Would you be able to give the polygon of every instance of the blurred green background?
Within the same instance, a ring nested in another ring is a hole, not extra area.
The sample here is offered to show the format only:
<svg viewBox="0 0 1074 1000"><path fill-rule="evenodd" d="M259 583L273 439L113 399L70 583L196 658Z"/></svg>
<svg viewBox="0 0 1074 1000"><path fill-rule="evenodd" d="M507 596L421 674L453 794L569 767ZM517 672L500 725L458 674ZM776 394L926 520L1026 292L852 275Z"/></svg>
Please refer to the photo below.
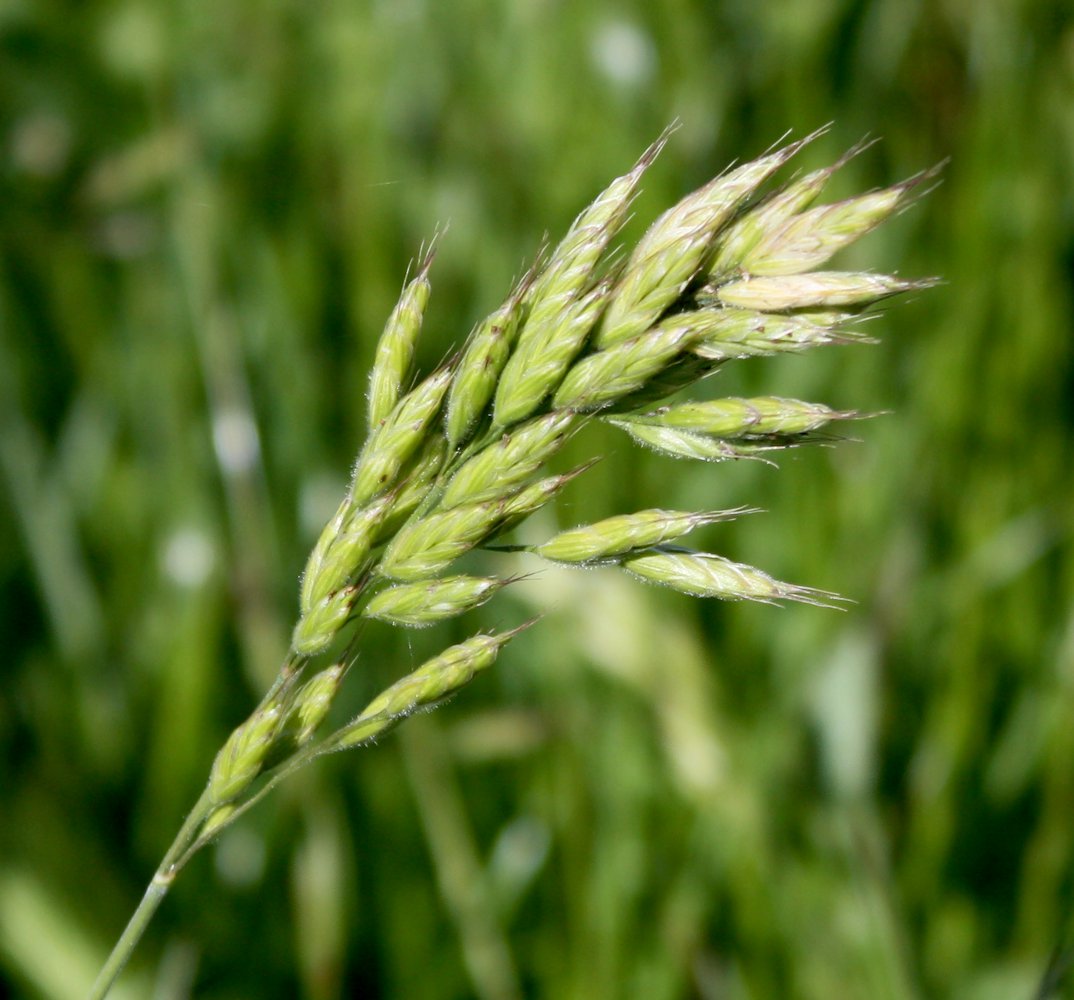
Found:
<svg viewBox="0 0 1074 1000"><path fill-rule="evenodd" d="M680 998L1023 998L1070 995L1074 869L1074 17L1066 0L573 1L9 0L0 9L0 621L7 649L0 688L0 981L19 997L81 997L203 780L215 751L274 673L295 613L297 573L321 523L334 508L361 438L365 381L374 341L421 243L445 223L421 360L432 365L496 304L535 251L675 118L682 124L647 179L631 231L727 165L832 121L798 166L825 164L866 134L882 138L836 177L836 197L895 181L950 156L942 185L923 202L847 252L838 264L945 278L944 286L891 305L872 326L882 343L738 365L717 380L720 393L780 393L889 414L853 428L861 442L792 453L778 471L755 463L699 467L640 453L612 432L589 432L574 449L608 455L533 532L642 507L762 506L768 513L709 530L702 543L779 575L853 597L849 612L703 604L604 573L543 572L455 627L408 635L376 630L342 698L351 708L447 642L542 611L548 615L452 704L363 752L320 763L254 812L185 870L139 949L116 998Z"/></svg>

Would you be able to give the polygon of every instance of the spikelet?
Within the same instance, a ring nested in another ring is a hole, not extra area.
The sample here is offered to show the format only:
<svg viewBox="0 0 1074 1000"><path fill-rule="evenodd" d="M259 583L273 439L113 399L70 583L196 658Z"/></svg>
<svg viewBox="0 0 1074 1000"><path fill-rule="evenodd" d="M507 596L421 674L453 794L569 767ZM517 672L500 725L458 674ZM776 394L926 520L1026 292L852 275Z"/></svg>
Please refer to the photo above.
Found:
<svg viewBox="0 0 1074 1000"><path fill-rule="evenodd" d="M378 343L370 379L368 402L368 418L370 428L375 428L386 418L398 401L404 385L410 376L416 343L431 290L428 275L435 253L436 237L434 237L427 252L418 267L416 277L406 285L386 324Z"/></svg>

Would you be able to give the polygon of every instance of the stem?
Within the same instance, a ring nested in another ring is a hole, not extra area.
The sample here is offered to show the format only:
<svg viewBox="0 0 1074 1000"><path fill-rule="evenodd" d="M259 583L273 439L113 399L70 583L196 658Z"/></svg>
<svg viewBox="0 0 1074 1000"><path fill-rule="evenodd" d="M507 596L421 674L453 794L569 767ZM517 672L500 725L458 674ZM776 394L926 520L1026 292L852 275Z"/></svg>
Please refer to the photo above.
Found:
<svg viewBox="0 0 1074 1000"><path fill-rule="evenodd" d="M212 806L206 789L191 810L149 884L143 897L94 982L87 1000L104 1000L115 981L123 970L154 914L166 895L174 879L190 856L187 850L210 811Z"/></svg>

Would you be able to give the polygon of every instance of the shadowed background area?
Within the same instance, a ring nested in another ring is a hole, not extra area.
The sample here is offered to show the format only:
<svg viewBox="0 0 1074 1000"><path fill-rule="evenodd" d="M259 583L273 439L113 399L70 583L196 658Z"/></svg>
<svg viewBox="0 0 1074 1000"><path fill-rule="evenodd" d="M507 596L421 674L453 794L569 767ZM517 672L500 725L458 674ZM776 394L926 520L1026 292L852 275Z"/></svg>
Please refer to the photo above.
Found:
<svg viewBox="0 0 1074 1000"><path fill-rule="evenodd" d="M832 121L795 167L827 164L867 134L881 138L833 179L833 198L892 183L950 156L938 190L839 257L835 265L943 277L945 285L884 308L870 329L882 342L735 364L707 385L710 393L791 395L886 414L851 428L859 441L789 453L777 470L755 462L691 465L640 452L612 428L588 430L561 462L607 456L524 536L648 506L706 509L754 504L767 512L703 531L704 547L856 600L847 612L702 603L614 575L543 570L460 623L410 635L374 628L342 695L342 716L427 656L477 629L547 615L453 703L366 750L322 762L261 805L183 872L115 993L116 998L629 998L1024 998L1068 995L1074 858L1074 349L1074 21L1064 0L555 2L229 0L211 3L10 1L0 9L0 619L6 647L0 703L0 976L19 997L81 997L205 778L214 753L274 675L296 613L297 573L342 491L360 441L371 350L419 246L444 225L420 361L433 366L496 304L539 247L675 119L681 124L645 181L629 234L727 165ZM537 563L489 555L490 564L526 573Z"/></svg>

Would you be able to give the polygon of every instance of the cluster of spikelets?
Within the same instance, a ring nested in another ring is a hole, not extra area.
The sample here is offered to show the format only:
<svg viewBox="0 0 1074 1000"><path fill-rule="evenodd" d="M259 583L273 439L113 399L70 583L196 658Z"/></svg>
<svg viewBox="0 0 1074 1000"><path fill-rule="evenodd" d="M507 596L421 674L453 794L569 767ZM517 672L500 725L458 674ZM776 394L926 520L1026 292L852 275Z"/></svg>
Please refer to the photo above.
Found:
<svg viewBox="0 0 1074 1000"><path fill-rule="evenodd" d="M831 176L845 160L799 177L766 197L760 190L813 136L731 169L658 217L628 256L610 252L644 173L666 141L664 136L578 216L563 241L521 280L501 307L474 328L459 356L417 382L411 367L429 293L430 250L403 291L379 342L369 390L369 434L354 468L349 490L309 557L300 590L300 616L283 671L254 714L232 734L213 766L201 843L261 795L250 787L262 771L281 776L320 754L367 743L413 712L445 699L494 662L499 651L518 631L478 635L446 650L385 691L354 720L320 741L313 741L348 667L349 647L340 661L301 683L307 661L328 649L346 624L361 617L411 627L428 626L476 608L511 582L508 578L452 573L452 564L465 553L488 544L550 501L587 466L551 476L542 470L573 433L590 420L607 421L646 446L675 457L714 461L753 456L808 441L831 422L858 416L813 403L772 397L661 404L735 358L802 351L815 346L864 339L854 323L864 308L889 296L928 285L877 274L817 271L831 256L902 208L930 173L843 202L813 205ZM640 511L564 531L530 551L557 564L617 566L643 580L699 597L823 603L832 595L776 580L757 569L675 544L694 528L747 512L742 509L716 512Z"/></svg>

